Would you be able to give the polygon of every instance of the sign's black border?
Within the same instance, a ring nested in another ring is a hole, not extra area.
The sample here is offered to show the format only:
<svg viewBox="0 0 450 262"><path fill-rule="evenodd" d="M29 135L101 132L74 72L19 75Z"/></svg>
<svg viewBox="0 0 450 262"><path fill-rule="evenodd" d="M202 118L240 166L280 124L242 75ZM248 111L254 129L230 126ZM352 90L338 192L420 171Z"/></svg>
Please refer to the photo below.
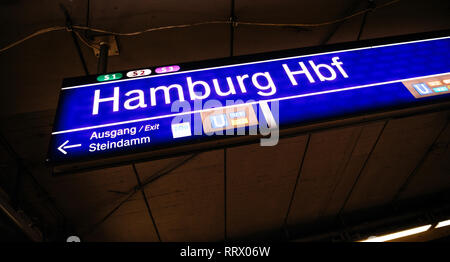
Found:
<svg viewBox="0 0 450 262"><path fill-rule="evenodd" d="M181 67L179 72L222 66L252 62L289 57L308 55L351 49L407 42L421 40L450 36L450 29L444 30L420 33L380 38L349 42L285 50L254 54L223 58L192 62L176 64ZM349 115L337 118L327 119L327 121L332 121L350 118L367 114L381 113L393 110L410 108L422 105L436 104L442 102L449 101L449 96L444 96L440 99L436 99L432 102L428 101L424 101L415 105L405 107L403 106L397 106L369 112L362 114ZM72 160L53 162L50 158L50 148L52 139L50 139L47 155L46 163L52 166L56 166L74 163L74 164L101 159L116 157L124 154L121 153L112 153L107 156L103 156L80 158L76 160ZM79 77L67 78L63 80L62 87L68 87L80 85L98 83L97 78L99 74ZM251 143L253 143L262 136L254 136L246 142L240 142L229 145L223 143L220 145L212 145L208 148L204 147L208 150ZM213 136L208 138L202 137L201 141L206 143L236 137L234 136ZM159 151L164 147L153 147L148 149L140 150L136 153ZM136 68L122 71L108 72L107 74L121 73L124 77L128 71L138 70L143 68ZM163 153L154 158L157 159L173 156L173 153L167 154ZM173 63L168 65L154 66L147 67L144 69L152 69L152 76L156 67L175 65ZM303 123L285 128L299 127L305 125L317 123L317 121L312 123ZM171 147L178 147L195 143L196 141L183 144L178 144ZM61 113L57 110L54 121L61 117ZM58 95L58 108L60 108L61 97Z"/></svg>

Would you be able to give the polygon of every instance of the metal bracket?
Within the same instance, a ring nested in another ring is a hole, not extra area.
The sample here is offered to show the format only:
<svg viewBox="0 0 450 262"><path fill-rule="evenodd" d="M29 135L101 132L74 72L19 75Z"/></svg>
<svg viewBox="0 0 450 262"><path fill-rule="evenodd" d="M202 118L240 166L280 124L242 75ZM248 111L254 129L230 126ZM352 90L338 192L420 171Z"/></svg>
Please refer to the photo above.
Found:
<svg viewBox="0 0 450 262"><path fill-rule="evenodd" d="M96 46L100 46L104 44L108 45L108 56L114 56L119 55L119 51L117 41L115 36L113 35L106 35L102 36L94 36L93 39L94 39L92 43ZM100 52L100 48L92 48L96 57L99 57Z"/></svg>

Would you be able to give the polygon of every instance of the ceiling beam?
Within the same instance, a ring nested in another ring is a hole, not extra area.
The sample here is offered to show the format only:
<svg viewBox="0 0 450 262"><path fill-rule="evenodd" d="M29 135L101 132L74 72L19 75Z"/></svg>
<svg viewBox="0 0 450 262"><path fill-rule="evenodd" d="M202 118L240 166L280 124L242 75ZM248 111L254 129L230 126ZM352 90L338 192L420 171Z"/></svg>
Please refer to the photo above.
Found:
<svg viewBox="0 0 450 262"><path fill-rule="evenodd" d="M343 23L347 21L348 20L346 20L334 24L327 35L326 36L322 41L321 45L327 44L330 40L335 34ZM361 1L359 0L355 0L346 10L343 14L342 17L345 17L354 13L360 5Z"/></svg>

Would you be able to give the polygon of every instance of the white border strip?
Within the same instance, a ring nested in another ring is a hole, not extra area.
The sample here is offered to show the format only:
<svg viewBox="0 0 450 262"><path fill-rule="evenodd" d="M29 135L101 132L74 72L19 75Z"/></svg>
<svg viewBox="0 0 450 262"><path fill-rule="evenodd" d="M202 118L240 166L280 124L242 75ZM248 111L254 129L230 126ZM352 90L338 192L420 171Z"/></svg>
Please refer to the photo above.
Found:
<svg viewBox="0 0 450 262"><path fill-rule="evenodd" d="M443 227L448 226L450 225L450 219L442 221L440 221L435 227L435 228L439 228Z"/></svg>
<svg viewBox="0 0 450 262"><path fill-rule="evenodd" d="M428 224L423 226L413 228L406 230L401 231L390 234L385 235L376 237L369 237L369 238L365 240L359 241L357 242L384 242L413 235L424 232L430 229L432 225Z"/></svg>
<svg viewBox="0 0 450 262"><path fill-rule="evenodd" d="M449 72L437 74L410 78L389 81L350 87L311 93L277 98L264 100L260 100L255 102L245 103L247 105L257 104L260 102L266 102L279 101L298 98L318 95L339 92L350 90L360 89L369 87L406 81L422 78L430 77L434 77L443 75L450 74ZM131 120L106 124L87 127L66 130L54 132L51 134L54 135L73 132L86 130L99 128L119 125L132 123L153 120L169 117L178 116L189 114L193 114L197 113L204 112L221 109L222 108L230 108L244 105L242 104L238 104L240 105L235 105L199 110L197 110L186 112L170 114L153 117Z"/></svg>
<svg viewBox="0 0 450 262"><path fill-rule="evenodd" d="M221 66L214 67L208 68L177 72L166 74L154 75L143 77L135 78L131 78L119 80L89 84L73 86L69 87L64 87L60 90L76 89L77 88L108 84L129 81L141 80L142 79L158 77L180 74L197 72L225 68L242 66L262 63L301 58L313 56L323 55L335 53L340 53L350 51L362 50L367 49L384 47L391 46L409 44L414 43L431 41L445 39L450 38L450 36L442 37L422 40L418 40L399 43L388 44L382 45L365 47L350 49L333 51L320 53L311 54L299 56L281 58L265 60L260 61L237 64Z"/></svg>

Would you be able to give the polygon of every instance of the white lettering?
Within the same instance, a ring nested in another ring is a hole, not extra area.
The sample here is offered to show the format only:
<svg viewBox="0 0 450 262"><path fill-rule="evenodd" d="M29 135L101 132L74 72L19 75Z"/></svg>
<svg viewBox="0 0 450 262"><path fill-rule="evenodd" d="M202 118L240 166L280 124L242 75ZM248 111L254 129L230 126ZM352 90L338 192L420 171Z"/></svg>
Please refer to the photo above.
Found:
<svg viewBox="0 0 450 262"><path fill-rule="evenodd" d="M177 89L178 93L178 97L180 101L184 101L184 95L183 90L181 86L177 84L173 84L168 87L166 86L160 86L155 88L151 88L150 91L151 101L151 105L154 106L156 105L156 91L161 90L165 91L164 92L165 100L165 104L170 104L171 102L170 93L170 89L175 88Z"/></svg>
<svg viewBox="0 0 450 262"><path fill-rule="evenodd" d="M217 94L220 96L227 96L231 94L236 94L235 88L231 78L229 77L226 78L228 85L228 91L226 92L222 92L221 90L217 79L213 79L213 84Z"/></svg>
<svg viewBox="0 0 450 262"><path fill-rule="evenodd" d="M100 91L99 89L95 90L94 97L94 102L92 115L97 115L99 111L99 103L104 102L108 102L112 101L113 103L113 112L115 112L119 111L119 87L115 87L114 90L114 97L100 98Z"/></svg>
<svg viewBox="0 0 450 262"><path fill-rule="evenodd" d="M294 79L294 75L303 74L305 74L307 77L310 83L314 83L315 81L303 62L299 62L299 64L302 69L301 71L293 71L295 72L290 71L290 70L286 64L284 64L282 65L291 82L293 86L297 86L298 84L295 78Z"/></svg>
<svg viewBox="0 0 450 262"><path fill-rule="evenodd" d="M141 90L132 90L126 93L125 92L125 96L129 96L132 94L137 94L137 96L129 99L125 101L124 106L125 109L130 110L136 109L140 107L140 108L144 108L148 106L147 105L145 102L144 92ZM138 101L138 103L134 105L131 105L132 101L133 103L134 101Z"/></svg>
<svg viewBox="0 0 450 262"><path fill-rule="evenodd" d="M348 78L348 75L347 74L341 66L344 63L337 60L341 59L338 57L333 57L332 59L333 63L331 63L331 65L336 66L340 72L342 74L344 78Z"/></svg>
<svg viewBox="0 0 450 262"><path fill-rule="evenodd" d="M319 77L320 81L330 81L335 79L336 78L336 74L334 70L329 66L325 64L320 64L316 65L312 60L309 60L309 63L315 72L318 77ZM331 76L330 77L326 77L320 72L320 68L326 68L331 74Z"/></svg>
<svg viewBox="0 0 450 262"><path fill-rule="evenodd" d="M237 76L237 80L242 93L246 93L246 88L244 83L244 79L249 78L248 74L246 74L242 76Z"/></svg>
<svg viewBox="0 0 450 262"><path fill-rule="evenodd" d="M257 93L262 96L270 96L276 93L276 89L275 85L268 71L263 73L257 73L252 76L252 84L260 90L265 90L263 91L270 89L270 92L266 93L259 91ZM268 84L264 86L260 84L257 80L258 77L263 77L266 79L267 83Z"/></svg>
<svg viewBox="0 0 450 262"><path fill-rule="evenodd" d="M208 97L209 96L211 91L210 88L210 87L206 82L202 81L198 81L192 82L192 78L191 77L187 77L187 79L188 87L191 99L192 100L200 99L204 99ZM194 87L197 85L202 85L205 91L203 95L197 95L201 93L194 91Z"/></svg>

